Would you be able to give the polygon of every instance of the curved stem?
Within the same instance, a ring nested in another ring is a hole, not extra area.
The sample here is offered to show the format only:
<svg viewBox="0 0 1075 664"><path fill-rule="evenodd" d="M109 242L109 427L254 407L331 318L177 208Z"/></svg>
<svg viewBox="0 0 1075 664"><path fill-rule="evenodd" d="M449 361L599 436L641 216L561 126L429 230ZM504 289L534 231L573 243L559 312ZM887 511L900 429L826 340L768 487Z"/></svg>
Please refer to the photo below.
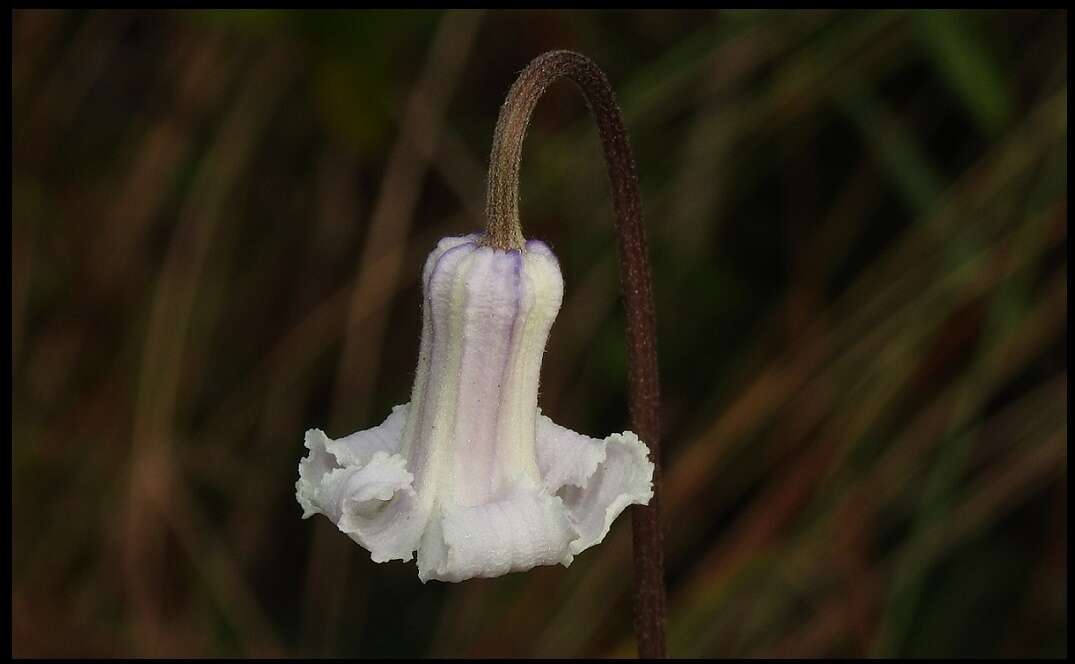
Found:
<svg viewBox="0 0 1075 664"><path fill-rule="evenodd" d="M550 51L533 60L512 85L497 122L490 161L486 209L487 224L486 243L500 249L522 249L523 241L518 212L519 177L522 148L531 113L547 87L562 76L571 80L581 91L596 121L608 170L618 238L619 270L627 323L628 377L630 426L649 447L651 460L654 464L654 495L648 506L632 507L635 588L634 623L640 657L653 658L665 657L665 589L663 575L663 535L660 518L661 479L659 401L655 315L647 247L636 169L621 113L610 84L601 69L585 56L569 51Z"/></svg>

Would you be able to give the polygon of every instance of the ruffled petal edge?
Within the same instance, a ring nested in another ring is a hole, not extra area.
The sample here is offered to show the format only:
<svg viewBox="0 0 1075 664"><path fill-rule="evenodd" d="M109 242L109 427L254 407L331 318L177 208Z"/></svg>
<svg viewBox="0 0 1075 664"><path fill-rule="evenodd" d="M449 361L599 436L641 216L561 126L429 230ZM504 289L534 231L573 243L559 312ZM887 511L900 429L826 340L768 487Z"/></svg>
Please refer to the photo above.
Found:
<svg viewBox="0 0 1075 664"><path fill-rule="evenodd" d="M505 499L472 507L438 504L433 513L422 507L413 487L414 479L398 449L408 405L396 406L382 425L333 441L318 429L307 430L304 443L310 454L300 462L296 493L304 518L323 513L343 532L370 552L372 561L411 560L418 551L419 579L455 582L477 577L492 577L551 564L570 565L575 555L605 539L613 521L631 504L648 504L653 495L652 478L654 470L646 445L631 431L613 434L600 441L557 425L539 412L536 433L536 450L542 485L523 482Z"/></svg>
<svg viewBox="0 0 1075 664"><path fill-rule="evenodd" d="M369 551L374 562L412 559L424 522L419 513L413 488L413 475L408 471L405 458L396 453L406 413L406 405L397 406L381 425L335 440L328 438L319 428L306 431L304 443L310 454L299 462L299 478L296 484L296 498L303 510L303 519L322 513L340 530Z"/></svg>
<svg viewBox="0 0 1075 664"><path fill-rule="evenodd" d="M633 432L627 431L599 440L568 430L540 414L537 427L537 452L545 486L562 500L577 536L571 543L571 553L576 554L602 541L609 531L614 520L631 504L647 505L653 496L652 479L655 465L648 458L648 448Z"/></svg>

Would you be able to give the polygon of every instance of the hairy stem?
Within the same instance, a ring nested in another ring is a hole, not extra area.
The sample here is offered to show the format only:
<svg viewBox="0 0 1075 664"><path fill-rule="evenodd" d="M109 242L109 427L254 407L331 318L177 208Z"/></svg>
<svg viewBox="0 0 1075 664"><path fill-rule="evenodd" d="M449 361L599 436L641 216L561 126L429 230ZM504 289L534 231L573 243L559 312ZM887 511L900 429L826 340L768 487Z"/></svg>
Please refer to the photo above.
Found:
<svg viewBox="0 0 1075 664"><path fill-rule="evenodd" d="M530 62L511 87L496 126L489 167L486 212L487 229L485 242L499 249L521 249L524 243L518 212L520 162L523 143L533 108L550 84L564 76L580 89L596 122L608 170L618 242L620 277L627 322L628 374L630 426L649 447L651 460L654 464L654 496L649 505L632 507L634 564L634 624L640 658L664 658L666 604L663 571L663 534L660 517L661 478L659 400L655 315L647 247L636 169L621 113L606 75L590 60L574 51L549 51Z"/></svg>

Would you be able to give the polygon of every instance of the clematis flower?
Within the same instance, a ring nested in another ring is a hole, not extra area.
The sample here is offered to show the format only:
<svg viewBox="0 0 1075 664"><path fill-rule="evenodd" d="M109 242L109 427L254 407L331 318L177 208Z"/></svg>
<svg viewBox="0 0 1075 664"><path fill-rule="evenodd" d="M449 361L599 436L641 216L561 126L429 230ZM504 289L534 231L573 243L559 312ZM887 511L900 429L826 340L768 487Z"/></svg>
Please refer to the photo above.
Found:
<svg viewBox="0 0 1075 664"><path fill-rule="evenodd" d="M562 301L563 283L557 260L546 244L529 240L521 250L499 250L483 245L481 235L443 238L426 261L423 273L423 325L417 370L410 402L395 407L382 425L333 440L316 428L305 433L308 456L300 462L295 494L305 518L321 513L371 554L372 561L411 560L417 551L419 579L455 582L476 577L492 577L549 564L569 565L577 554L603 540L615 518L630 504L648 504L652 496L653 467L646 446L630 430L598 440L557 425L539 412L537 401L540 367L548 335Z"/></svg>

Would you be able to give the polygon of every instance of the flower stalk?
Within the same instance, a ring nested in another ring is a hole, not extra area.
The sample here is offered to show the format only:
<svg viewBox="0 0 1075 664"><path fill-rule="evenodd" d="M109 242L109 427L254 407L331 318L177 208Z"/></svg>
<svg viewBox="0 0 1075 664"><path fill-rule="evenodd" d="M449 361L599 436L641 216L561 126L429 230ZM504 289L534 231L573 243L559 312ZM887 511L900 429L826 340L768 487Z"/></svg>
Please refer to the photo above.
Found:
<svg viewBox="0 0 1075 664"><path fill-rule="evenodd" d="M597 65L581 54L558 49L537 57L524 69L510 89L497 121L490 160L486 208L487 231L483 241L498 250L521 250L524 245L518 210L521 152L532 111L547 88L560 77L570 79L582 93L596 123L607 167L615 216L621 286L627 322L628 382L630 428L648 445L653 468L653 497L648 504L632 506L634 570L634 624L640 658L664 658L666 601L663 574L663 535L660 516L661 476L659 402L655 312L647 248L636 168L620 109L608 79Z"/></svg>

